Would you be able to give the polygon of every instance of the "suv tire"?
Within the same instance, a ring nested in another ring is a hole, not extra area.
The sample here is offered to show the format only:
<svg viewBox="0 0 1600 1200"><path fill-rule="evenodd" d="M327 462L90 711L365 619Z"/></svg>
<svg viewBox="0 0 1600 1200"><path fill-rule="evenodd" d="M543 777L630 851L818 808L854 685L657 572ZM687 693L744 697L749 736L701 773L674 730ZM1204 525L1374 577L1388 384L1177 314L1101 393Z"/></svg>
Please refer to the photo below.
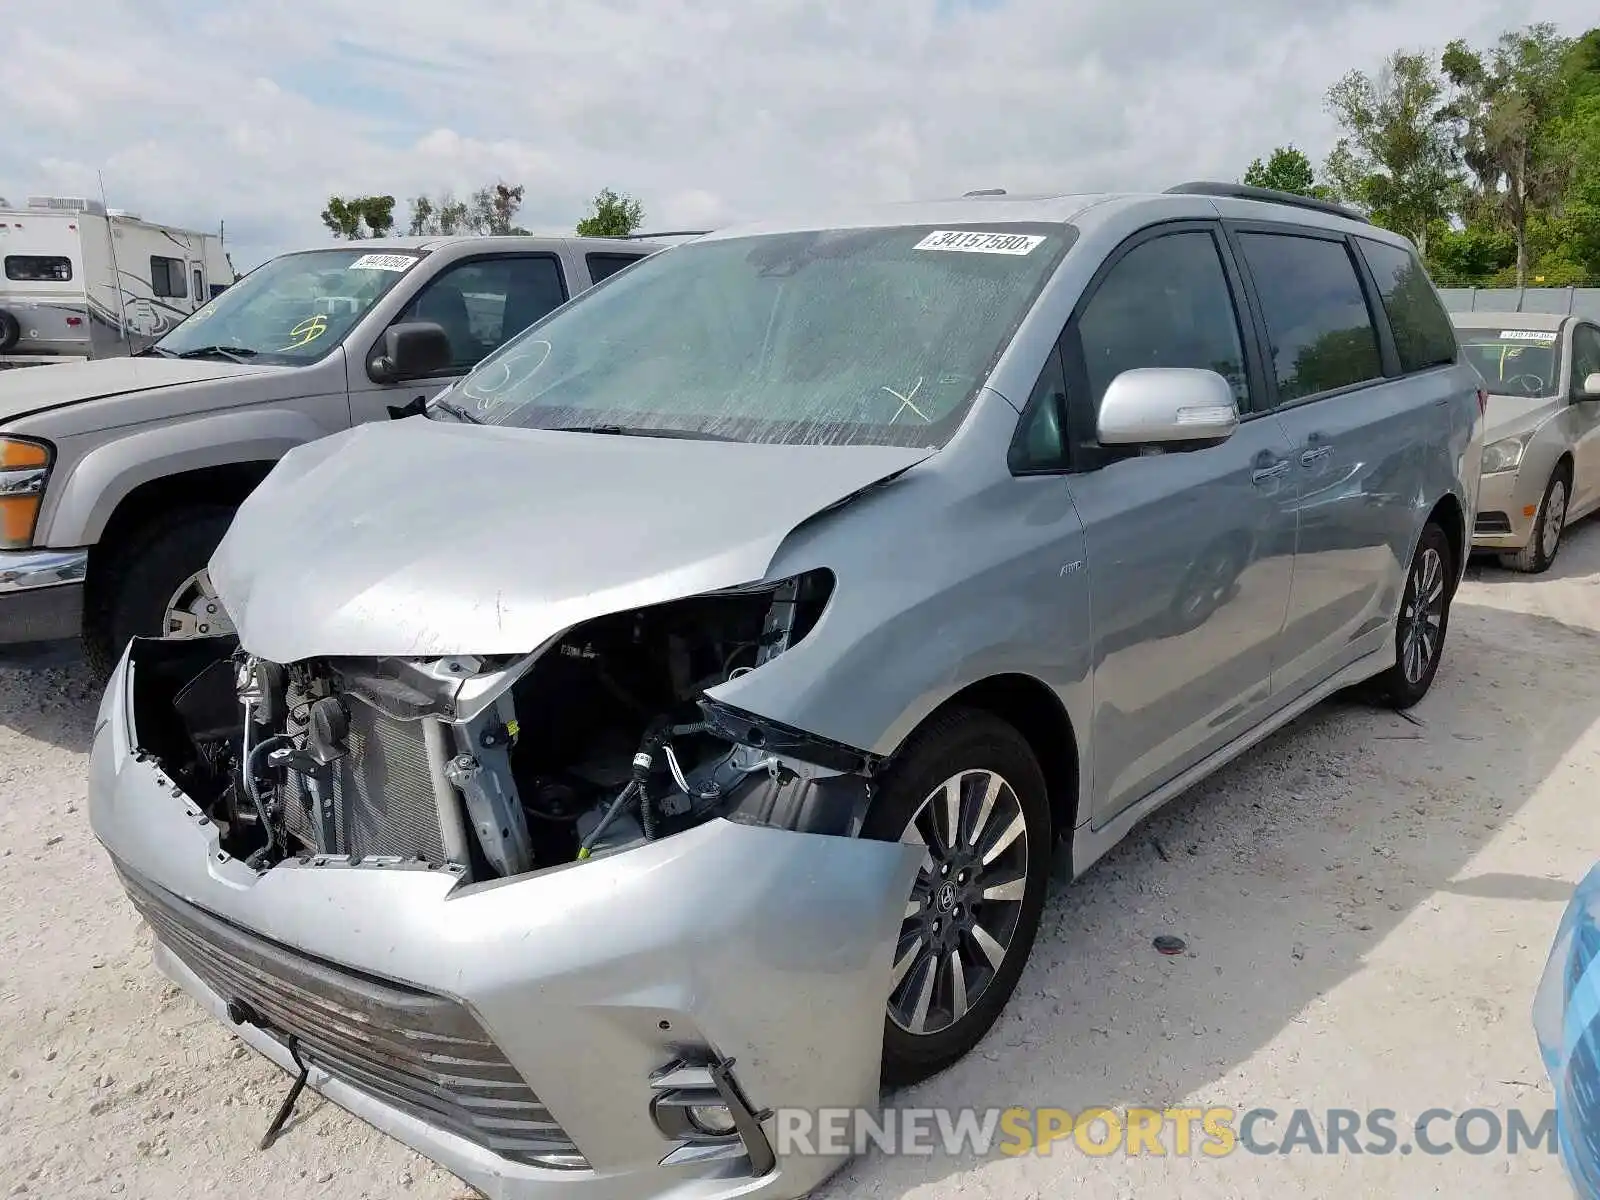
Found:
<svg viewBox="0 0 1600 1200"><path fill-rule="evenodd" d="M905 1086L941 1071L967 1054L993 1026L1015 989L1035 939L1046 894L1055 842L1044 776L1027 741L1012 726L986 711L954 708L917 733L903 751L867 815L861 836L881 840L922 840L930 848L913 889L894 952L895 973L886 1005L882 1081L889 1087ZM962 837L950 839L946 786L959 779L955 791ZM924 1032L914 1032L919 1011Z"/></svg>
<svg viewBox="0 0 1600 1200"><path fill-rule="evenodd" d="M1407 573L1396 623L1395 642L1396 663L1374 680L1380 700L1391 708L1406 710L1420 701L1428 693L1441 660L1456 579L1454 559L1447 535L1438 522L1430 519L1423 529Z"/></svg>
<svg viewBox="0 0 1600 1200"><path fill-rule="evenodd" d="M132 636L156 637L166 635L166 608L181 584L204 569L232 521L233 509L220 506L196 506L172 511L135 530L103 565L85 621L84 653L90 669L99 680L108 679Z"/></svg>

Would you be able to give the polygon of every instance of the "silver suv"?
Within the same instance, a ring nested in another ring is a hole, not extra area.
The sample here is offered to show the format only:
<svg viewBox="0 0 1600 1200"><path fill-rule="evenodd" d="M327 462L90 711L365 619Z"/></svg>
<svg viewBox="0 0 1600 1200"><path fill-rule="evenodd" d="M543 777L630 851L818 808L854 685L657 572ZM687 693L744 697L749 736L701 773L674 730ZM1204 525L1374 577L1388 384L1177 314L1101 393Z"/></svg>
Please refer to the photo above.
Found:
<svg viewBox="0 0 1600 1200"><path fill-rule="evenodd" d="M484 1190L503 1197L797 1196L839 1160L776 1154L774 1110L874 1104L881 1080L910 1081L952 1064L987 1032L1012 994L1034 939L1057 846L1081 874L1146 815L1336 690L1364 683L1386 704L1415 705L1434 680L1473 522L1485 398L1410 244L1326 204L1196 184L1155 195L977 199L849 211L812 222L734 229L663 251L621 272L510 341L415 419L366 426L292 450L244 504L210 566L239 635L233 640L135 640L110 684L92 756L91 822L158 937L158 963L259 1051Z"/></svg>

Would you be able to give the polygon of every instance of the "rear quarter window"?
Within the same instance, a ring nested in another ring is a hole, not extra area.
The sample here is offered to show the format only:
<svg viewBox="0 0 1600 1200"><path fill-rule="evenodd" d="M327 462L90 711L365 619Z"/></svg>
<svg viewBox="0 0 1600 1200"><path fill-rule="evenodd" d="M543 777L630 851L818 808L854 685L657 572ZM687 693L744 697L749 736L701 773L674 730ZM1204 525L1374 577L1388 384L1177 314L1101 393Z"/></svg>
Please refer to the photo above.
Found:
<svg viewBox="0 0 1600 1200"><path fill-rule="evenodd" d="M597 284L640 259L646 255L633 255L617 252L592 252L586 255L586 262L592 283Z"/></svg>
<svg viewBox="0 0 1600 1200"><path fill-rule="evenodd" d="M1410 373L1454 362L1457 355L1457 343L1453 327L1418 258L1407 250L1365 238L1357 238L1363 256L1376 282L1393 335L1402 370Z"/></svg>

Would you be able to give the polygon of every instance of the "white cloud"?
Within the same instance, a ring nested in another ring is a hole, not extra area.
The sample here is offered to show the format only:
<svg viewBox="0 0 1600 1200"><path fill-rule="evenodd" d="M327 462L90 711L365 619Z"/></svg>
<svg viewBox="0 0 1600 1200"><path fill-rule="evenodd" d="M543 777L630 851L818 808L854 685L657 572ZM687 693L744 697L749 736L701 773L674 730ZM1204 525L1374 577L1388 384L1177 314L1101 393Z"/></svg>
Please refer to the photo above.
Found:
<svg viewBox="0 0 1600 1200"><path fill-rule="evenodd" d="M653 227L697 227L838 200L907 198L995 186L1018 190L1165 186L1182 178L1236 178L1251 158L1291 140L1319 159L1333 137L1320 97L1350 66L1369 68L1394 47L1436 48L1457 35L1479 43L1532 19L1553 19L1575 33L1594 17L1591 0L1398 0L1297 5L1281 0L1121 0L1090 5L1044 0L797 0L588 0L584 3L390 0L323 0L312 10L272 8L243 0L94 0L66 9L31 4L8 14L0 103L9 127L0 150L0 194L93 193L101 169L114 205L208 229L224 218L241 268L279 250L325 238L317 216L330 193L467 191L498 176L525 185L524 225L568 229L601 186L638 196Z"/></svg>

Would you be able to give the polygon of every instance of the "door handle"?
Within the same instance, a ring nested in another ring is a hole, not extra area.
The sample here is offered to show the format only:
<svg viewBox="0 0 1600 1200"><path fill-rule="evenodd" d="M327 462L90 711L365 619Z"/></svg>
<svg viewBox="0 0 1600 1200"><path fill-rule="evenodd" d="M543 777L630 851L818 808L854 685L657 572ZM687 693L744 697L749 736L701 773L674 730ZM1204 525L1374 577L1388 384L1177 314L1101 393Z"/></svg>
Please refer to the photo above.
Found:
<svg viewBox="0 0 1600 1200"><path fill-rule="evenodd" d="M1289 469L1290 463L1285 459L1277 462L1270 466L1257 469L1252 472L1252 482L1258 485L1264 484L1274 479L1282 477Z"/></svg>
<svg viewBox="0 0 1600 1200"><path fill-rule="evenodd" d="M1318 462L1331 456L1333 447L1326 445L1304 451L1299 458L1304 467L1312 467Z"/></svg>

